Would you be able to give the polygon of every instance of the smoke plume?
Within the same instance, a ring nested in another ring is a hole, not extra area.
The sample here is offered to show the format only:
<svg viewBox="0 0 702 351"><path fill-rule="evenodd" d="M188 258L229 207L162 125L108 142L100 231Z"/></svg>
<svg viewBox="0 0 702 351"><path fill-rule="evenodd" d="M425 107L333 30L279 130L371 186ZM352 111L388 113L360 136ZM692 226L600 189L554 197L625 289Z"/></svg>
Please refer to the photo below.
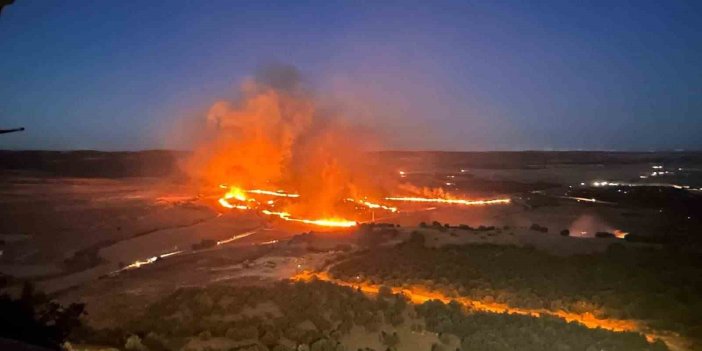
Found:
<svg viewBox="0 0 702 351"><path fill-rule="evenodd" d="M313 213L318 216L335 215L335 204L345 198L378 192L378 179L369 175L364 155L370 140L367 129L351 124L348 119L322 107L317 99L302 83L299 72L293 67L278 65L260 70L253 79L246 80L241 86L239 96L231 101L219 101L212 105L207 114L207 138L196 147L194 153L185 166L186 171L193 177L211 185L224 183L244 188L281 189L305 194L288 209L299 215Z"/></svg>

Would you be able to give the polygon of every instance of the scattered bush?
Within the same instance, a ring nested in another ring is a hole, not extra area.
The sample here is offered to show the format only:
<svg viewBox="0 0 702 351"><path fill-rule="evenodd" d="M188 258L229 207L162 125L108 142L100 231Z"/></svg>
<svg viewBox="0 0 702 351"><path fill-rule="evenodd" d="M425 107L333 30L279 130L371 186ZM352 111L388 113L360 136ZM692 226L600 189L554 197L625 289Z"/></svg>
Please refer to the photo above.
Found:
<svg viewBox="0 0 702 351"><path fill-rule="evenodd" d="M535 223L530 226L530 230L544 233L548 232L548 228Z"/></svg>
<svg viewBox="0 0 702 351"><path fill-rule="evenodd" d="M207 239L203 239L198 243L192 244L192 249L195 250L200 250L204 249L211 248L217 245L217 243L215 240Z"/></svg>

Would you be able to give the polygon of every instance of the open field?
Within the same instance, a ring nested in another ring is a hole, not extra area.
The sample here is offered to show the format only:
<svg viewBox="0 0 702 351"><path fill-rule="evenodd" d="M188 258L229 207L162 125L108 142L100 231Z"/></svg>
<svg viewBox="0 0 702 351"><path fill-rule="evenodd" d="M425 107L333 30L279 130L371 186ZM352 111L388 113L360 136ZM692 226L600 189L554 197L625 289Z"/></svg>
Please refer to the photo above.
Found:
<svg viewBox="0 0 702 351"><path fill-rule="evenodd" d="M128 334L135 333L134 320L165 298L184 289L207 289L218 286L270 289L280 280L297 279L306 272L324 272L354 255L363 255L369 248L389 259L394 255L394 245L405 243L420 233L427 249L440 251L453 247L482 247L486 245L535 251L534 257L563 262L611 260L613 243L631 250L679 250L699 253L700 214L671 208L695 208L699 202L699 155L588 154L578 163L573 155L543 155L536 164L531 154L518 158L505 157L503 164L485 163L481 155L465 155L465 160L451 158L381 154L383 166L392 168L398 180L419 188L441 188L468 198L510 198L510 204L471 206L425 203L391 203L400 209L395 213L378 209L359 212L357 221L393 224L365 233L367 227L344 229L323 228L220 206L217 202L220 190L197 187L175 170L164 173L155 168L114 169L111 174L85 170L118 159L117 165L155 162L139 160L142 155L85 154L39 153L23 164L19 153L3 152L2 158L16 160L5 164L0 177L0 236L2 247L0 270L16 289L22 281L30 281L65 304L76 302L86 303L86 323L93 329L117 328ZM689 319L644 320L648 309L642 302L635 313L608 308L609 315L597 314L595 318L627 317L646 327L623 329L640 336L625 341L614 334L589 334L588 328L572 330L574 340L581 337L635 343L639 349L657 349L660 345L641 343L642 334L661 336L671 350L692 350L698 341L687 339L695 325L685 325ZM420 333L413 323L377 329L354 325L336 340L352 348L367 347L378 349L384 345L378 331L396 332L406 345L453 347L478 340L454 335L441 342L437 333ZM225 330L211 338L180 335L171 341L180 348L198 349L205 346L229 348L238 345ZM516 284L498 301L514 308L531 308L550 314L549 306L533 306L535 296L525 305L522 286ZM658 203L648 189L676 190L669 203ZM661 291L683 291L676 298L685 299L695 292L670 282ZM462 296L435 286L431 285L445 303ZM425 328L448 331L432 324L432 316L412 317ZM473 307L488 303L484 294L469 294ZM648 177L662 165L671 173L655 177L655 187ZM594 186L591 182L604 180L628 185ZM160 163L176 167L178 157L169 156ZM602 301L584 296L584 306L594 306ZM127 335L119 335L106 344L123 343ZM365 266L346 263L345 273ZM506 319L495 323L529 323L542 317L519 322ZM411 263L433 265L433 257ZM389 282L365 272L377 284ZM681 190L660 184L683 185ZM563 328L560 318L552 328ZM605 321L595 321L595 326L606 326ZM516 266L527 263L515 259Z"/></svg>

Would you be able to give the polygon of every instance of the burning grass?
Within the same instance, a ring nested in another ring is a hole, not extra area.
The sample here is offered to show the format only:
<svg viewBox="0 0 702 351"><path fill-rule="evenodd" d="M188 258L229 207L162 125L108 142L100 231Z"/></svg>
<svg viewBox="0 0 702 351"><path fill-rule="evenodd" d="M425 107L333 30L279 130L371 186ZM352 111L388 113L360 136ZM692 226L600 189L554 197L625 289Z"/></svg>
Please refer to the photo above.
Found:
<svg viewBox="0 0 702 351"><path fill-rule="evenodd" d="M355 220L350 220L340 216L309 219L311 218L299 218L279 208L286 205L273 200L263 201L262 196L287 198L296 200L302 196L296 193L289 193L282 190L273 191L260 189L246 190L233 186L228 186L223 184L219 187L228 190L218 201L221 206L229 209L248 210L254 210L264 215L277 217L284 220L318 226L347 228L356 226L359 222ZM482 205L505 204L510 203L510 199L476 200L408 197L386 197L385 200L392 201L421 202L428 202L452 205L456 204L463 205ZM346 198L345 202L356 205L355 210L381 210L396 213L400 210L396 207L370 201L366 198L362 199Z"/></svg>
<svg viewBox="0 0 702 351"><path fill-rule="evenodd" d="M207 117L206 137L200 142L193 155L184 166L188 173L207 187L218 184L227 191L218 201L221 206L230 209L255 211L263 215L278 217L283 220L319 226L340 227L353 227L359 222L363 212L376 211L399 212L398 208L387 203L392 201L441 203L447 205L488 205L509 203L509 199L472 200L455 198L441 190L434 190L435 196L423 198L412 194L418 194L411 185L399 186L403 173L398 177L396 171L371 163L365 155L371 145L377 146L376 137L367 127L354 124L352 118L346 118L326 107L300 81L298 72L294 68L281 66L269 68L242 85L240 96L232 101L219 101L210 108ZM411 195L392 195L399 192Z"/></svg>

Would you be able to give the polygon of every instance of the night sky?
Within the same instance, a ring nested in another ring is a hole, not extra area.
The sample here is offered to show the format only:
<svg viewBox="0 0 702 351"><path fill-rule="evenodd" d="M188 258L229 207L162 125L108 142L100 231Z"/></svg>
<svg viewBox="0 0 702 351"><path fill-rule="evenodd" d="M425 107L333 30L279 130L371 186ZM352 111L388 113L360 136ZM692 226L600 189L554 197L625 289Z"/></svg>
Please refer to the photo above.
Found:
<svg viewBox="0 0 702 351"><path fill-rule="evenodd" d="M0 14L0 128L27 127L25 132L0 135L0 149L81 149L130 150L160 148L188 148L184 121L202 118L210 105L219 99L235 97L239 84L260 66L275 62L295 65L322 103L334 106L345 115L386 133L383 146L389 149L478 150L567 149L628 150L702 149L702 1L462 1L458 2L294 1L83 1L17 0Z"/></svg>

